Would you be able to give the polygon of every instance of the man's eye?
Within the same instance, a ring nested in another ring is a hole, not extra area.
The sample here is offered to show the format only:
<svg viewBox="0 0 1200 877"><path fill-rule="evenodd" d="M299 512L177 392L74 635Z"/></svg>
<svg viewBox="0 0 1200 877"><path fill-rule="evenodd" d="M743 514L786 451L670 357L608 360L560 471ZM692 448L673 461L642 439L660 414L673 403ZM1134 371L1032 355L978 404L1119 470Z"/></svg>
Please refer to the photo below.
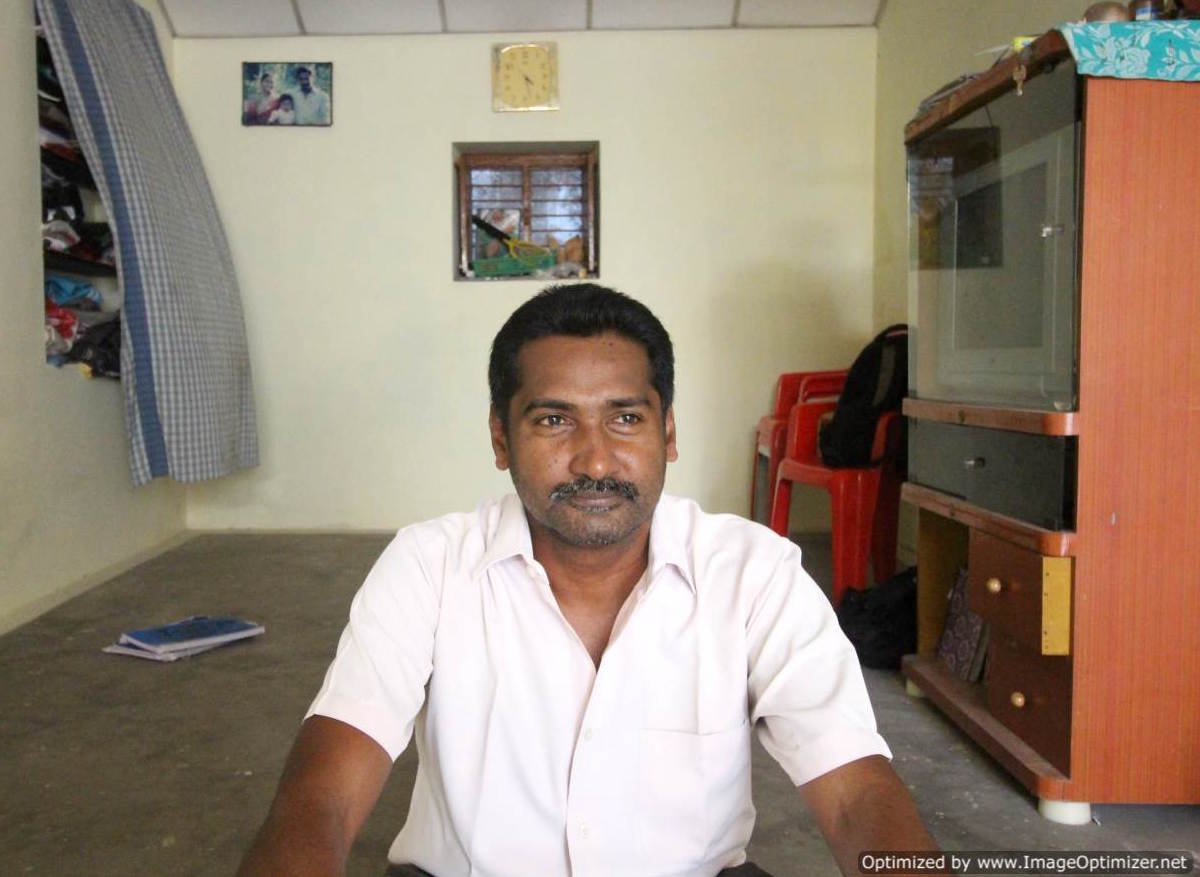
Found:
<svg viewBox="0 0 1200 877"><path fill-rule="evenodd" d="M629 426L641 423L643 419L641 415L630 412L626 412L618 415L617 420L619 424Z"/></svg>
<svg viewBox="0 0 1200 877"><path fill-rule="evenodd" d="M562 415L556 414L548 414L538 419L538 423L542 425L554 427L560 426L566 423L566 419Z"/></svg>

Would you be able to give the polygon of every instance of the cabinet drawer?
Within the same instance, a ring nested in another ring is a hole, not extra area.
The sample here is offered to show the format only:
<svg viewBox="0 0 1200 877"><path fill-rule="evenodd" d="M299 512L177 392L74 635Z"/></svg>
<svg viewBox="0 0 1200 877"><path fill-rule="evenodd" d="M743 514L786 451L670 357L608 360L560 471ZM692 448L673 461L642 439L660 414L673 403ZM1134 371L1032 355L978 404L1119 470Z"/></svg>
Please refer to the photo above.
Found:
<svg viewBox="0 0 1200 877"><path fill-rule="evenodd" d="M1065 774L1070 773L1071 658L1039 655L1023 648L1019 642L1011 637L993 632L988 659L987 701L989 710L997 719Z"/></svg>
<svg viewBox="0 0 1200 877"><path fill-rule="evenodd" d="M1073 558L1043 556L981 531L973 529L970 534L968 569L969 607L996 628L1017 640L1028 650L1045 655L1070 655L1072 575Z"/></svg>
<svg viewBox="0 0 1200 877"><path fill-rule="evenodd" d="M910 418L908 476L911 481L963 499L982 508L1025 521L1050 530L1073 529L1074 523L1076 464L1076 439L1072 436L1064 437L944 423Z"/></svg>

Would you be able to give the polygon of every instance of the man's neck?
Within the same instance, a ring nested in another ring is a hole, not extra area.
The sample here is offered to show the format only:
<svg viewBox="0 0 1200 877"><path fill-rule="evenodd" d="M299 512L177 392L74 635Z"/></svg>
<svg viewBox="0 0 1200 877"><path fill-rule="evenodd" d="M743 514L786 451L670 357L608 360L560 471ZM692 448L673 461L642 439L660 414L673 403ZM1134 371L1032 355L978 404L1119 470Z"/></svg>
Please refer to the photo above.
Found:
<svg viewBox="0 0 1200 877"><path fill-rule="evenodd" d="M648 560L650 522L645 523L626 539L613 545L580 547L568 544L531 520L530 529L534 556L545 569L553 592L560 604L619 607L645 572Z"/></svg>

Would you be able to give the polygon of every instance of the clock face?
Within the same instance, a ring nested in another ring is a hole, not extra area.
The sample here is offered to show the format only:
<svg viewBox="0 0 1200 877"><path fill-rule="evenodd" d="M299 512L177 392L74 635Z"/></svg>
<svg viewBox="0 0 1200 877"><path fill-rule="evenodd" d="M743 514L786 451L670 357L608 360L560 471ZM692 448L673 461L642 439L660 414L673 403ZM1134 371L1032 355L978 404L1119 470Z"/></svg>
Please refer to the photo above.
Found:
<svg viewBox="0 0 1200 877"><path fill-rule="evenodd" d="M554 43L524 43L520 44L499 45L493 46L493 109L498 111L558 109L556 48Z"/></svg>

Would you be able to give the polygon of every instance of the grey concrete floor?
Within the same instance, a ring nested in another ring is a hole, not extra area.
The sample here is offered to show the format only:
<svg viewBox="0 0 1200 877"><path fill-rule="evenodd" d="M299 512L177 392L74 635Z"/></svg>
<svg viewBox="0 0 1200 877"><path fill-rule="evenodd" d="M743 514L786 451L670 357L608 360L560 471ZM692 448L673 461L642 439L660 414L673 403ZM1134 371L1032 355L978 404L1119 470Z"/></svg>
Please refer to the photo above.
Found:
<svg viewBox="0 0 1200 877"><path fill-rule="evenodd" d="M94 589L0 639L0 875L230 875L267 809L287 749L331 656L353 592L388 539L372 535L202 535ZM899 673L867 671L867 680L882 730L895 752L895 767L911 788L930 830L945 849L1129 850L1182 849L1194 852L1200 847L1200 806L1096 806L1094 824L1067 828L1042 821L1030 796L926 702L907 697ZM753 781L759 817L750 857L778 877L838 873L784 773L756 746ZM240 615L266 624L266 635L171 665L101 654L123 629L202 613ZM405 752L353 852L348 874L381 877L388 845L404 819L416 758ZM828 580L828 546L818 541L806 546L807 563L819 582Z"/></svg>

